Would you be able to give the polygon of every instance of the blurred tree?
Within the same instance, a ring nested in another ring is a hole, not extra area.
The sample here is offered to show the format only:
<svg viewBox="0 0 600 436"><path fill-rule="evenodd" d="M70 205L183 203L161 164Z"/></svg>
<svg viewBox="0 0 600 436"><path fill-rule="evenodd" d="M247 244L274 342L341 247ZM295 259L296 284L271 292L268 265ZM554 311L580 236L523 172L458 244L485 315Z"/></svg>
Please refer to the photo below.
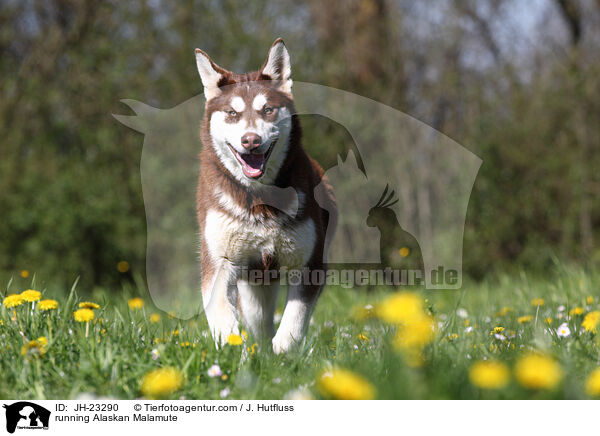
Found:
<svg viewBox="0 0 600 436"><path fill-rule="evenodd" d="M490 269L511 267L548 268L556 256L564 260L600 262L598 244L600 217L600 146L600 102L600 1L583 0L547 0L539 2L508 0L417 2L406 0L362 0L251 2L185 0L175 3L158 0L88 2L77 0L6 0L0 3L0 179L0 270L14 272L23 268L41 272L53 281L71 282L78 273L87 285L113 284L130 275L116 271L119 260L128 260L134 272L144 272L145 224L139 169L142 136L114 122L111 113L124 113L121 98L134 98L163 108L176 105L201 91L192 49L202 47L220 64L237 71L258 69L270 44L279 35L285 39L292 56L294 79L333 86L373 98L418 118L468 147L485 160L471 198L465 237L465 265L472 276L484 276ZM335 164L337 155L352 141L344 127L317 117L305 117L305 145L326 167ZM416 204L419 223L428 228L428 206L442 194L445 180L422 178L418 192L397 190L401 202ZM436 154L424 148L423 159L438 166ZM408 177L423 177L413 171Z"/></svg>

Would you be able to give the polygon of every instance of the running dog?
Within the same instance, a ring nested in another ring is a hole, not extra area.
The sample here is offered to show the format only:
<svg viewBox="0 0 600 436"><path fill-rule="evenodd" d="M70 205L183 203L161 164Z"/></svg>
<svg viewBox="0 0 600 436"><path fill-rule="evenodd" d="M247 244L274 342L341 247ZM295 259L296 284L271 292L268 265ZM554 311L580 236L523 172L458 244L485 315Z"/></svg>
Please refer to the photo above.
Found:
<svg viewBox="0 0 600 436"><path fill-rule="evenodd" d="M301 143L301 129L293 101L290 57L282 39L277 39L271 47L264 65L259 71L242 74L233 73L218 66L201 49L196 49L196 61L206 97L205 112L201 127L202 150L200 154L200 172L197 196L197 215L201 239L201 285L204 308L212 335L218 345L225 343L231 334L239 334L244 327L257 339L272 346L275 353L286 353L303 341L322 285L301 280L289 284L286 303L279 327L275 334L274 319L279 280L259 283L249 279L245 271L280 271L284 270L325 271L326 241L331 239L336 221L328 216L335 207L335 200L322 169L304 150ZM314 197L317 186L324 192L318 204Z"/></svg>

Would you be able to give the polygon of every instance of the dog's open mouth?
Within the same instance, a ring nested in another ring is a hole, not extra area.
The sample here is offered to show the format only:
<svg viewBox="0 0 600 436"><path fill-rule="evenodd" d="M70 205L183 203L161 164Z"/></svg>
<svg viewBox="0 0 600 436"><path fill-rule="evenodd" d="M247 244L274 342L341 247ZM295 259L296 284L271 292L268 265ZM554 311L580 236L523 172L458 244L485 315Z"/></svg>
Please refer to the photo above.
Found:
<svg viewBox="0 0 600 436"><path fill-rule="evenodd" d="M227 144L241 165L244 175L250 178L256 179L262 176L266 167L266 164L271 153L278 138L274 138L271 142L265 154L246 153L244 154L237 152L228 142Z"/></svg>

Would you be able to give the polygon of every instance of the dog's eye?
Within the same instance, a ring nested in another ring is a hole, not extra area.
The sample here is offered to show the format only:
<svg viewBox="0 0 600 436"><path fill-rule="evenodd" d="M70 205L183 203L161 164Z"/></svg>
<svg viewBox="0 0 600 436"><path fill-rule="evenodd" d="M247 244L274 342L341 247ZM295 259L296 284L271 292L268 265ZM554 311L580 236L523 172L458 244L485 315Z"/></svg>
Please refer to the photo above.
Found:
<svg viewBox="0 0 600 436"><path fill-rule="evenodd" d="M263 113L266 115L273 113L274 109L272 107L266 106L263 109Z"/></svg>
<svg viewBox="0 0 600 436"><path fill-rule="evenodd" d="M234 110L231 110L227 111L227 114L232 117L233 117L237 116L237 112Z"/></svg>

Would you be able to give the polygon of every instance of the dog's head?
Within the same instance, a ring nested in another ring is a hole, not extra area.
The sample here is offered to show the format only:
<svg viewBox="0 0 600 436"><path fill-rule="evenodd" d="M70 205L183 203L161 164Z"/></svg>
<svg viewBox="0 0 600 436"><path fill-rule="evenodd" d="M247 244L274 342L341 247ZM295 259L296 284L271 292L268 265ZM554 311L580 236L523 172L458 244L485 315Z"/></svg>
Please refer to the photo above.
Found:
<svg viewBox="0 0 600 436"><path fill-rule="evenodd" d="M196 49L196 60L199 73L204 87L204 93L207 101L205 115L210 138L217 155L227 170L241 183L246 186L251 186L258 182L268 184L273 183L288 152L289 138L292 126L291 119L294 109L291 90L292 84L290 58L282 39L278 39L274 42L262 67L259 71L243 74L236 74L219 67L201 49Z"/></svg>

